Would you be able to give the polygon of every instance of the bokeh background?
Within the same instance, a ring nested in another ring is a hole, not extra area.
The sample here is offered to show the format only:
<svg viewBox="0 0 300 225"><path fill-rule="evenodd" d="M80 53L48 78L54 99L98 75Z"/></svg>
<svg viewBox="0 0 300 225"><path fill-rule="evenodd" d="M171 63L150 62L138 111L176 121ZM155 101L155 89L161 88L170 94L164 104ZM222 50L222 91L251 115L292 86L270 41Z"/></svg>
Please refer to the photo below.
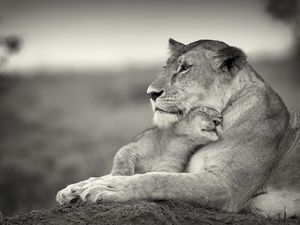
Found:
<svg viewBox="0 0 300 225"><path fill-rule="evenodd" d="M93 176L100 176L110 172L113 156L119 148L130 141L142 130L151 126L151 108L146 93L147 85L157 76L168 56L167 39L171 37L187 44L200 39L216 39L241 48L246 52L249 60L257 71L282 97L289 108L300 110L299 100L300 96L300 4L299 0L228 0L224 1L210 0L168 0L162 1L130 0L97 1L89 0L0 0L0 211L6 216L41 208L49 208L55 205L55 196L57 191L66 185Z"/></svg>

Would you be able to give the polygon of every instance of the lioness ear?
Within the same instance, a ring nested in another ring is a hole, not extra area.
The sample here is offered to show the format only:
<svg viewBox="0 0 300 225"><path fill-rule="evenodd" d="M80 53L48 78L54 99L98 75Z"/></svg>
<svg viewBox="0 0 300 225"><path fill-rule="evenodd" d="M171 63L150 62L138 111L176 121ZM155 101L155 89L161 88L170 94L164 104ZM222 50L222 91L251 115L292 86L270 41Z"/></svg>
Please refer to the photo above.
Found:
<svg viewBox="0 0 300 225"><path fill-rule="evenodd" d="M242 69L246 62L247 57L244 52L240 49L235 47L230 46L219 50L216 52L209 51L207 55L210 60L212 60L213 67L217 70L221 69L221 70L225 72L226 71L230 73L230 74L234 76L235 75Z"/></svg>
<svg viewBox="0 0 300 225"><path fill-rule="evenodd" d="M181 43L176 41L177 40L175 40L171 38L169 38L169 49L171 52L171 54L175 53L176 51L184 46L185 45Z"/></svg>

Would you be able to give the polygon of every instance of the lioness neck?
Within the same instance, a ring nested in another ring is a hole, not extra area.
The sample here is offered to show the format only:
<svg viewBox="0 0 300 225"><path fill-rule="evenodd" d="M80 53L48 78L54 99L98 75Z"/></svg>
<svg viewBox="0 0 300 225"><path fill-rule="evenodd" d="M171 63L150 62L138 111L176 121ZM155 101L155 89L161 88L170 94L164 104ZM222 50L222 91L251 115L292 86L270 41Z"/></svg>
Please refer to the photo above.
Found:
<svg viewBox="0 0 300 225"><path fill-rule="evenodd" d="M236 76L233 81L232 85L236 87L236 88L228 100L227 105L223 108L224 124L224 129L230 127L242 118L249 120L257 120L257 118L264 119L268 120L271 116L276 122L276 118L280 118L280 121L283 121L283 124L278 124L278 126L285 126L288 122L289 115L286 107L282 100L276 92L259 76L251 66L247 63L241 71ZM274 123L274 121L270 121ZM283 131L283 127L281 127Z"/></svg>

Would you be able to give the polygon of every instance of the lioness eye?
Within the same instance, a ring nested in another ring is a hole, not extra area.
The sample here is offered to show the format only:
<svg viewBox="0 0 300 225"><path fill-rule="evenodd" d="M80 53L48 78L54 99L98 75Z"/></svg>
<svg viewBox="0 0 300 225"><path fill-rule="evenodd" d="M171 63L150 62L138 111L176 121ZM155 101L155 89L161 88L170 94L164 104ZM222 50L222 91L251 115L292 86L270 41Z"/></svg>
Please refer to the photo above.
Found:
<svg viewBox="0 0 300 225"><path fill-rule="evenodd" d="M190 69L192 66L193 65L189 65L185 63L181 65L179 69L179 73L187 73Z"/></svg>

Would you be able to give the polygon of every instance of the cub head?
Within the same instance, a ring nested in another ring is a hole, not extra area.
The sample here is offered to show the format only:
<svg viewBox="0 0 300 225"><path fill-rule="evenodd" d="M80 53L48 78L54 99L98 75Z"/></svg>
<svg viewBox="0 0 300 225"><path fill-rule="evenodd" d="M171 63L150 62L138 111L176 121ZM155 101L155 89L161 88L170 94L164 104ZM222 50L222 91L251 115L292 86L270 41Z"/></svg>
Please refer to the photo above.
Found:
<svg viewBox="0 0 300 225"><path fill-rule="evenodd" d="M218 134L219 127L222 127L222 123L223 119L219 112L214 109L202 106L193 109L189 112L185 118L174 124L174 132L180 135L184 134L189 136L191 138L198 141L198 144L206 144L211 141L215 141L219 139Z"/></svg>
<svg viewBox="0 0 300 225"><path fill-rule="evenodd" d="M223 42L210 40L202 40L185 45L172 39L169 39L169 47L171 55L159 76L152 82L148 88L147 92L150 97L152 106L154 112L154 116L153 120L155 124L162 128L167 127L173 123L180 120L192 110L200 105L204 105L216 109L220 112L225 106L236 89L234 80L236 76L246 63L246 55L239 49L228 45Z"/></svg>

